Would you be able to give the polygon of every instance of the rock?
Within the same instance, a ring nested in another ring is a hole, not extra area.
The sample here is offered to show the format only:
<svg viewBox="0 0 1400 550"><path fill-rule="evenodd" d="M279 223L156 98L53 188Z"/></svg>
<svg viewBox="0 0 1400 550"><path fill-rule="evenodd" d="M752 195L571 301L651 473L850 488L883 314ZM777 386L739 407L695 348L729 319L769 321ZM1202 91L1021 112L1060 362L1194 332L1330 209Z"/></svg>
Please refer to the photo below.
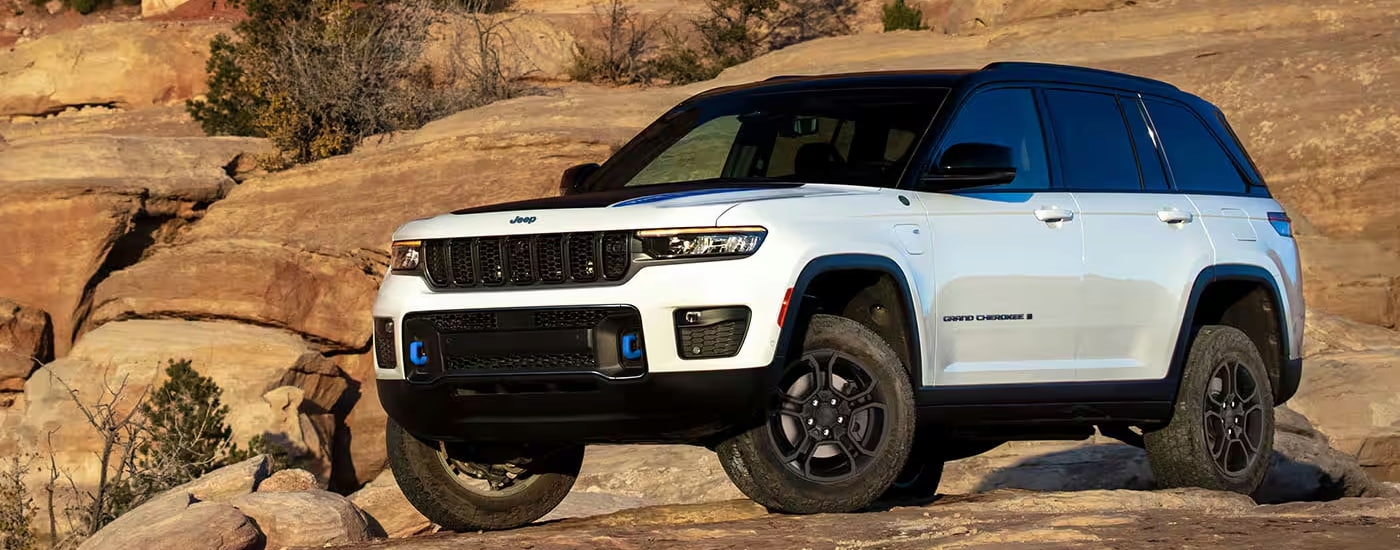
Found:
<svg viewBox="0 0 1400 550"><path fill-rule="evenodd" d="M0 153L0 223L7 231L0 243L0 286L9 298L47 312L53 325L54 355L65 355L90 304L90 287L110 272L137 262L149 247L172 238L177 229L202 216L204 207L222 197L234 184L222 167L241 152L267 146L264 140L239 138L172 139L105 136L71 136L58 135L15 140Z"/></svg>
<svg viewBox="0 0 1400 550"><path fill-rule="evenodd" d="M47 12L52 15L56 14L64 9L63 1L59 0L49 0L48 2L44 3L44 7Z"/></svg>
<svg viewBox="0 0 1400 550"><path fill-rule="evenodd" d="M1388 481L1400 481L1400 349L1346 352L1317 355L1305 360L1299 393L1290 403L1290 407L1306 416L1337 450L1355 457L1366 471L1376 478Z"/></svg>
<svg viewBox="0 0 1400 550"><path fill-rule="evenodd" d="M298 431L288 433L282 420L264 399L264 394L282 384L302 356L310 350L302 340L283 331L228 322L198 322L167 320L137 320L109 323L86 335L66 358L51 363L31 376L25 387L26 406L21 420L11 433L21 441L20 452L53 452L59 467L69 472L79 487L91 487L98 478L93 452L102 446L94 430L75 419L82 418L65 387L75 388L81 401L89 405L97 400L114 401L109 392L125 385L117 410L131 410L137 395L162 379L167 359L189 358L195 370L213 379L223 391L221 401L231 409L226 421L232 429L234 442L242 448L255 434L292 451L309 450L308 464L322 466L316 473L324 479L331 473L323 468L329 461L319 440L330 439L297 423ZM333 387L312 381L308 387ZM297 419L308 417L307 411L299 411ZM239 490L251 490L254 482Z"/></svg>
<svg viewBox="0 0 1400 550"><path fill-rule="evenodd" d="M688 504L746 498L730 483L714 453L702 447L683 445L658 445L630 446L598 445L587 448L583 467L572 492L604 493L644 499L651 504Z"/></svg>
<svg viewBox="0 0 1400 550"><path fill-rule="evenodd" d="M262 485L270 480L268 457L260 455L213 471L173 489L168 492L185 492L200 501L225 502L237 497L251 493L256 489L261 490Z"/></svg>
<svg viewBox="0 0 1400 550"><path fill-rule="evenodd" d="M86 25L70 31L49 34L13 47L12 51L0 58L0 117L12 115L45 115L59 112L70 106L105 105L132 108L178 102L202 93L207 89L205 67L210 40L216 33L228 31L229 25L221 23L170 23L117 22L103 25Z"/></svg>
<svg viewBox="0 0 1400 550"><path fill-rule="evenodd" d="M318 488L318 480L314 475L307 471L299 469L287 469L278 471L259 484L257 488L257 492L295 492L312 490Z"/></svg>
<svg viewBox="0 0 1400 550"><path fill-rule="evenodd" d="M262 547L262 538L257 528L248 517L229 505L211 502L198 502L187 492L170 492L140 506L116 519L81 544L78 550L119 550L135 548L147 550L249 550Z"/></svg>
<svg viewBox="0 0 1400 550"><path fill-rule="evenodd" d="M282 386L269 391L263 397L271 412L271 419L263 438L285 449L293 459L302 465L313 469L325 476L331 471L331 451L327 444L333 436L334 416L325 413L307 414L303 408L305 391L293 386Z"/></svg>
<svg viewBox="0 0 1400 550"><path fill-rule="evenodd" d="M369 522L380 532L390 538L404 538L426 533L433 529L433 524L410 504L398 487L391 471L386 470L363 488L349 496L350 501L365 513Z"/></svg>
<svg viewBox="0 0 1400 550"><path fill-rule="evenodd" d="M53 333L49 317L45 312L22 306L5 298L0 298L0 392L12 392L22 389L24 382L38 366L53 359Z"/></svg>
<svg viewBox="0 0 1400 550"><path fill-rule="evenodd" d="M1314 429L1308 419L1285 406L1276 409L1275 455L1269 473L1255 499L1261 503L1276 503L1298 501L1325 501L1348 497L1377 497L1400 498L1400 492L1381 482L1374 480L1362 468L1354 457L1329 447L1326 437Z"/></svg>
<svg viewBox="0 0 1400 550"><path fill-rule="evenodd" d="M1309 309L1307 313L1304 340L1304 356L1309 357L1328 353L1357 352L1372 350L1400 349L1400 332L1358 322L1343 317Z"/></svg>
<svg viewBox="0 0 1400 550"><path fill-rule="evenodd" d="M375 479L387 466L387 450L385 444L385 435L387 415L378 399L374 359L372 352L356 355L340 356L341 368L353 382L353 386L348 392L342 403L350 409L342 424L336 431L336 438L333 443L336 478L332 481L336 488L359 487Z"/></svg>
<svg viewBox="0 0 1400 550"><path fill-rule="evenodd" d="M572 63L575 50L575 41L572 34L543 17L528 13L509 13L505 14L475 16L485 18L484 25L499 25L497 32L506 48L496 48L495 54L501 56L502 67L508 74L540 79L559 79L564 77ZM451 86L470 87L470 70L479 65L477 28L468 15L450 15L443 22L433 25L430 31L431 38L424 48L423 61L433 69L435 80Z"/></svg>
<svg viewBox="0 0 1400 550"><path fill-rule="evenodd" d="M1031 19L1049 17L1087 11L1101 11L1132 4L1124 0L963 0L935 0L924 3L925 22L932 28L953 34L984 32L989 27L994 27Z"/></svg>
<svg viewBox="0 0 1400 550"><path fill-rule="evenodd" d="M184 4L189 3L190 0L141 0L141 13L142 17L150 17L164 14L172 11Z"/></svg>
<svg viewBox="0 0 1400 550"><path fill-rule="evenodd" d="M235 499L229 504L256 522L266 539L266 549L273 550L296 546L324 546L368 542L372 537L362 512L346 498L326 491L314 490L298 492L258 492Z"/></svg>

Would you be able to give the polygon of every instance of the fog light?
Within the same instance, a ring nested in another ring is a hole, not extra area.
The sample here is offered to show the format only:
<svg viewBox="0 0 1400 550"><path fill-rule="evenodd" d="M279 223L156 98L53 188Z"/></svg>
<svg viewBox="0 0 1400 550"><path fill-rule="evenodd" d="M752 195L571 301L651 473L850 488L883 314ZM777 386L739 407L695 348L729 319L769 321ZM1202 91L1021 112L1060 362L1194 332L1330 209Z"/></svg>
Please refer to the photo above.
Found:
<svg viewBox="0 0 1400 550"><path fill-rule="evenodd" d="M738 354L746 335L750 314L749 307L700 308L677 310L674 315L677 334L678 354L684 359L698 359L732 357Z"/></svg>

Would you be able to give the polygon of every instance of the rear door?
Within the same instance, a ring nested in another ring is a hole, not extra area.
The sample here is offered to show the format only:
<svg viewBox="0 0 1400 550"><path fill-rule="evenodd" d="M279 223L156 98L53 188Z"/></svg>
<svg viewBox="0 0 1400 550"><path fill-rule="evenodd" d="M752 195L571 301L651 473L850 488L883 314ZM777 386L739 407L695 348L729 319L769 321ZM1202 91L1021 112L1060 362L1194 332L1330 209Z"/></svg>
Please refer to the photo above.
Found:
<svg viewBox="0 0 1400 550"><path fill-rule="evenodd" d="M951 146L962 143L1000 144L1011 149L1017 170L1016 180L1004 185L942 192L936 189L916 193L925 206L932 229L934 303L927 325L935 328L936 340L925 377L940 386L1074 381L1074 345L1079 321L1082 241L1076 203L1070 193L1051 189L1045 140L1034 92L1028 88L998 88L979 91L962 103L930 158L937 159Z"/></svg>
<svg viewBox="0 0 1400 550"><path fill-rule="evenodd" d="M1083 320L1076 340L1077 378L1082 381L1159 379L1167 372L1186 302L1196 275L1213 261L1213 251L1195 207L1187 197L1169 191L1162 163L1138 97L1109 91L1081 89L1046 89L1044 94L1059 161L1059 183L1072 191L1080 209L1084 238Z"/></svg>

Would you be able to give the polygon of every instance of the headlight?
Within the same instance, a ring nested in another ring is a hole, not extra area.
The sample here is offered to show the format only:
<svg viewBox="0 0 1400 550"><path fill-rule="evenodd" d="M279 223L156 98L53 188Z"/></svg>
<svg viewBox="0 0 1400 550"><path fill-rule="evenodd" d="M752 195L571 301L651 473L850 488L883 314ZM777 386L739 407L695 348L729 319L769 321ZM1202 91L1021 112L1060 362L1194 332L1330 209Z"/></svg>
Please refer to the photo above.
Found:
<svg viewBox="0 0 1400 550"><path fill-rule="evenodd" d="M742 256L754 253L763 242L767 230L759 226L721 228L699 228L644 230L637 232L637 237L642 241L644 253L654 259Z"/></svg>
<svg viewBox="0 0 1400 550"><path fill-rule="evenodd" d="M391 251L391 271L417 271L422 264L423 252L421 241L399 241L392 243Z"/></svg>

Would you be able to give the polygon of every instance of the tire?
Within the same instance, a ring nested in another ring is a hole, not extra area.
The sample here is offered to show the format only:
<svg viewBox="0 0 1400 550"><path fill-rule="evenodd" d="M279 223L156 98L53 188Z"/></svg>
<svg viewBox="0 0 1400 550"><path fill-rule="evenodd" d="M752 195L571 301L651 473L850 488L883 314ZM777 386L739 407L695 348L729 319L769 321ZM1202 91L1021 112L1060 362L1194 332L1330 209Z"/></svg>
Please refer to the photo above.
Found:
<svg viewBox="0 0 1400 550"><path fill-rule="evenodd" d="M912 391L906 371L894 351L878 336L854 320L818 314L810 319L804 338L802 357L787 367L761 424L726 440L715 448L724 469L738 488L752 500L775 511L800 514L852 512L867 507L890 486L908 458L914 434L915 416ZM815 386L819 377L825 385Z"/></svg>
<svg viewBox="0 0 1400 550"><path fill-rule="evenodd" d="M1257 347L1244 333L1233 327L1212 325L1200 328L1191 346L1171 420L1166 427L1144 434L1144 441L1153 474L1159 487L1196 487L1250 494L1257 489L1267 472L1272 456L1274 429L1273 395L1269 377Z"/></svg>
<svg viewBox="0 0 1400 550"><path fill-rule="evenodd" d="M397 483L409 502L428 519L448 530L461 531L510 529L531 523L553 510L569 492L581 467L584 448L580 445L558 446L536 449L473 446L469 444L443 444L414 437L391 419L388 423L386 438L389 461ZM477 482L449 466L448 455L457 460L471 458L483 461L474 464L500 467L508 461L514 464L523 464L524 473L515 478L513 484L501 489L493 489L483 480L480 487L471 487Z"/></svg>

